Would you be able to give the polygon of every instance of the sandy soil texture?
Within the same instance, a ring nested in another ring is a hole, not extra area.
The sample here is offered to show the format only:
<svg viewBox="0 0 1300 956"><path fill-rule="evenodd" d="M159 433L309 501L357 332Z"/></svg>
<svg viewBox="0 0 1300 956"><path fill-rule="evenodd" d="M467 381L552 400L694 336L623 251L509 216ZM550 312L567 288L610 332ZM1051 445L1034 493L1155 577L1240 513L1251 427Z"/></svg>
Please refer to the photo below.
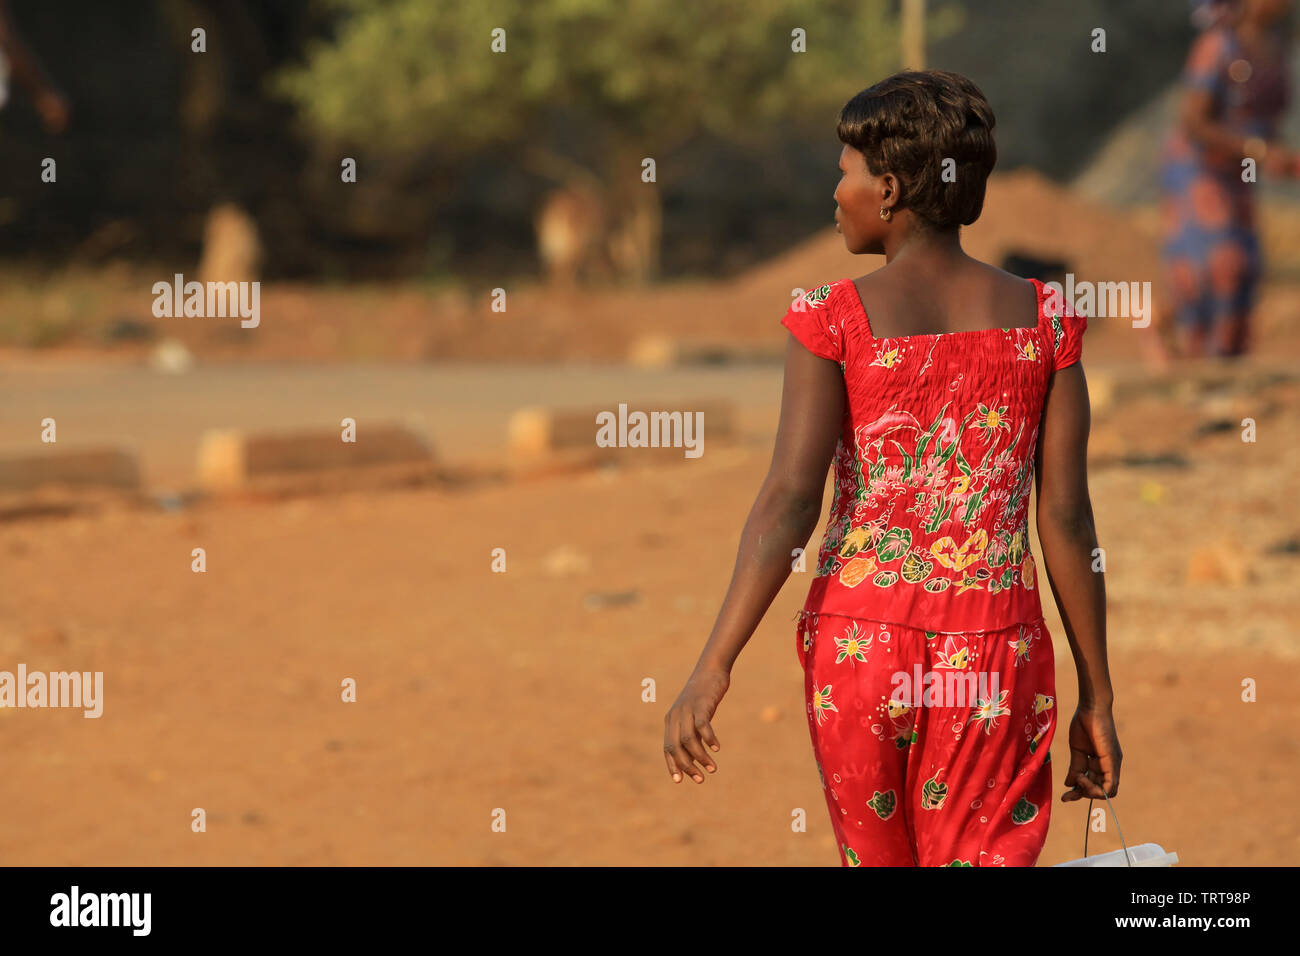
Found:
<svg viewBox="0 0 1300 956"><path fill-rule="evenodd" d="M202 506L175 514L110 508L93 515L0 524L0 660L39 669L103 670L105 715L97 721L69 711L1 710L0 859L9 864L837 864L805 724L792 620L808 578L793 576L743 655L718 718L720 774L702 784L671 785L662 763L662 717L705 639L729 577L740 527L766 467L770 446L756 439L675 464L605 470L549 480ZM1256 446L1219 432L1193 441L1196 401L1132 401L1100 423L1093 490L1102 544L1107 547L1112 662L1125 763L1117 811L1130 842L1159 842L1193 865L1300 863L1300 828L1287 797L1296 787L1300 665L1294 639L1296 513L1295 386L1277 387ZM1189 467L1106 464L1102 452L1124 446L1124 431L1181 442ZM1082 855L1083 805L1055 804L1043 865ZM1072 665L1054 604L1045 596L1063 715L1074 706ZM1068 751L1061 733L1051 748L1062 780ZM1113 831L1091 838L1093 852L1119 847ZM190 571L194 547L206 548L207 573ZM1258 703L1242 702L1242 679L1258 682ZM357 703L341 702L343 679L356 679ZM193 808L207 812L207 832L191 832ZM507 571L492 573L492 549L505 548ZM792 813L807 811L807 832L791 832ZM505 810L506 832L492 832L495 810Z"/></svg>

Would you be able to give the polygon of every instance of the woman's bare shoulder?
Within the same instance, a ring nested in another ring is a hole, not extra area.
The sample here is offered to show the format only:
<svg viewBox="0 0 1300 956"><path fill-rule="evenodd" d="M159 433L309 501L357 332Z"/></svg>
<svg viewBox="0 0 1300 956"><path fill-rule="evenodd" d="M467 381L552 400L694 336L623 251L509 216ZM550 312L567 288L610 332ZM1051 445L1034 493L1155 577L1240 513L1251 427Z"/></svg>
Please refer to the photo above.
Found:
<svg viewBox="0 0 1300 956"><path fill-rule="evenodd" d="M1036 314L1038 309L1038 291L1032 282L1024 277L979 260L973 260L978 265L981 279L986 285L991 300L1012 311L1027 311L1031 314Z"/></svg>

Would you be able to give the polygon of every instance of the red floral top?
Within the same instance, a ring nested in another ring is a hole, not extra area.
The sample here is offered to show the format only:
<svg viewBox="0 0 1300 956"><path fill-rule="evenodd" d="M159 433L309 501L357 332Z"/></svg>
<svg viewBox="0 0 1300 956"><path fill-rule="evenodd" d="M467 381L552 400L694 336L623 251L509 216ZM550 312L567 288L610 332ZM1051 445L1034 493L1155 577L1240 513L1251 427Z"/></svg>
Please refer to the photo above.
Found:
<svg viewBox="0 0 1300 956"><path fill-rule="evenodd" d="M1051 373L1079 360L1086 323L1052 289L1033 279L1039 303L1038 325L876 339L852 279L843 279L814 289L796 301L781 321L810 352L841 364L848 402L834 461L834 496L805 610L902 624L935 632L976 632L1036 621L1042 616L1027 519L1039 425Z"/></svg>

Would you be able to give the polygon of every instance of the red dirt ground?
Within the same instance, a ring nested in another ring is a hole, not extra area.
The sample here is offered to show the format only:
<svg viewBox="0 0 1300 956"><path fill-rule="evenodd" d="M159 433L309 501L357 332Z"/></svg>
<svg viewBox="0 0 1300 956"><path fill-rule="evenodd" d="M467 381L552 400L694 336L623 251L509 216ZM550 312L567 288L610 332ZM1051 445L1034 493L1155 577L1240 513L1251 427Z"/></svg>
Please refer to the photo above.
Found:
<svg viewBox="0 0 1300 956"><path fill-rule="evenodd" d="M714 449L696 461L519 483L208 506L170 515L109 508L97 515L1 524L0 660L37 668L105 671L105 717L92 721L70 711L1 710L0 859L9 864L837 864L804 720L792 621L808 579L790 581L742 657L718 718L720 774L703 785L669 783L661 756L662 718L706 637L729 576L739 531L770 451L762 442ZM1300 830L1288 796L1296 787L1300 663L1293 635L1297 556L1267 552L1294 529L1294 511L1300 451L1278 431L1297 406L1294 391L1279 390L1284 413L1263 417L1258 446L1219 436L1195 444L1191 470L1095 467L1092 482L1102 544L1108 548L1109 634L1125 765L1116 807L1130 842L1158 842L1191 865L1300 863ZM1043 864L1081 856L1083 807L1056 803ZM1123 412L1127 428L1149 433L1181 430L1188 408L1167 403ZM1058 696L1064 715L1073 709L1072 663L1052 600L1043 597L1058 657ZM1191 555L1208 546L1246 569L1189 587ZM636 603L587 609L590 592L636 592ZM191 573L191 548L207 548L208 572ZM358 702L340 702L340 681L356 678ZM1242 679L1258 681L1258 704L1241 702ZM507 572L490 573L491 550L506 548ZM1062 779L1067 755L1062 733L1051 748ZM190 832L194 807L206 809L207 833ZM1119 846L1110 832L1091 839L1094 853ZM808 833L790 831L797 807L808 812ZM493 809L506 810L507 832L491 832ZM644 680L653 679L657 700L642 702Z"/></svg>
<svg viewBox="0 0 1300 956"><path fill-rule="evenodd" d="M0 521L0 668L103 670L106 701L99 721L71 711L0 709L0 862L8 864L838 864L803 714L793 623L808 578L791 579L742 656L717 719L720 774L702 785L670 783L662 757L662 719L708 633L731 572L739 532L769 460L771 435L749 431L742 442L675 464L605 470L540 480L201 505L175 514L116 506L73 517ZM1295 382L1268 385L1263 364L1292 369L1300 352L1300 289L1271 284L1259 308L1260 358L1243 364L1236 386L1119 391L1111 370L1140 356L1138 332L1117 321L1092 322L1085 352L1094 392L1091 484L1100 540L1107 551L1108 629L1124 765L1117 810L1130 843L1159 842L1187 864L1300 864L1300 826L1293 807L1298 780L1300 645L1296 640L1300 399ZM831 229L734 282L591 294L562 303L524 285L504 315L487 312L485 298L414 289L320 289L268 284L257 332L167 321L159 332L185 340L204 363L216 360L620 359L647 332L778 349L786 333L777 325L794 286L862 273L871 263L848 255ZM1080 204L1030 174L992 180L987 216L969 235L971 253L995 259L1015 237L1072 258L1083 277L1153 279L1150 239L1125 218ZM149 319L138 281L97 276L22 300L10 289L0 319L60 321L89 309L62 354L85 353L97 328L119 317ZM1081 856L1085 808L1056 802L1042 865ZM1073 710L1073 667L1053 600L1042 596L1057 655L1058 707ZM1182 454L1190 467L1123 464L1136 452ZM106 414L112 390L88 386L80 400ZM1068 755L1063 731L1052 745L1059 794ZM149 346L122 346L108 357L134 362ZM1242 417L1258 421L1258 442L1239 440ZM192 548L207 549L207 573L190 572ZM1092 837L1094 853L1118 847L1114 832ZM357 680L357 703L339 700L344 678ZM492 549L506 549L507 572L491 572ZM191 832L192 809L206 810L207 832ZM807 833L791 832L792 813L807 811ZM1197 438L1194 429L1215 420L1231 427ZM1258 702L1242 702L1244 680L1257 682ZM491 830L495 810L505 810L505 833Z"/></svg>

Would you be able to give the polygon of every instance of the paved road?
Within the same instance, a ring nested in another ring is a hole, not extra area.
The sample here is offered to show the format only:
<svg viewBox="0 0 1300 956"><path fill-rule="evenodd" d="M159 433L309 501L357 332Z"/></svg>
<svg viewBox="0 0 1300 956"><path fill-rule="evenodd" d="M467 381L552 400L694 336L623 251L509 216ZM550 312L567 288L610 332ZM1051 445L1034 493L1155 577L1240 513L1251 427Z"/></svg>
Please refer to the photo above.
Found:
<svg viewBox="0 0 1300 956"><path fill-rule="evenodd" d="M157 371L142 361L15 354L0 355L0 453L19 452L39 446L41 419L54 417L63 447L120 444L138 451L146 485L153 490L182 490L192 485L198 443L205 429L236 428L276 430L296 428L335 429L344 416L365 421L403 422L427 435L447 463L485 465L501 458L512 412L529 405L588 407L685 410L693 400L731 399L737 408L737 426L743 438L770 443L778 419L782 375L780 363L759 361L649 369L619 365L575 364L547 365L470 363L386 364L202 364L180 375ZM1095 410L1109 382L1136 389L1158 386L1157 378L1137 360L1092 363L1089 375ZM1189 363L1159 378L1174 381L1199 375L1256 379L1268 374L1295 375L1290 365L1253 360L1242 367Z"/></svg>
<svg viewBox="0 0 1300 956"><path fill-rule="evenodd" d="M338 365L254 364L197 366L184 374L163 374L142 363L19 357L0 360L0 452L19 452L38 445L42 418L55 418L60 445L122 444L138 450L147 487L160 491L190 487L200 435L208 428L337 428L341 419L403 421L428 435L444 461L482 463L502 453L510 415L520 407L536 404L585 406L682 409L690 400L728 398L735 401L742 435L771 436L779 413L782 368L777 364L706 366L650 370L617 365L361 364Z"/></svg>

